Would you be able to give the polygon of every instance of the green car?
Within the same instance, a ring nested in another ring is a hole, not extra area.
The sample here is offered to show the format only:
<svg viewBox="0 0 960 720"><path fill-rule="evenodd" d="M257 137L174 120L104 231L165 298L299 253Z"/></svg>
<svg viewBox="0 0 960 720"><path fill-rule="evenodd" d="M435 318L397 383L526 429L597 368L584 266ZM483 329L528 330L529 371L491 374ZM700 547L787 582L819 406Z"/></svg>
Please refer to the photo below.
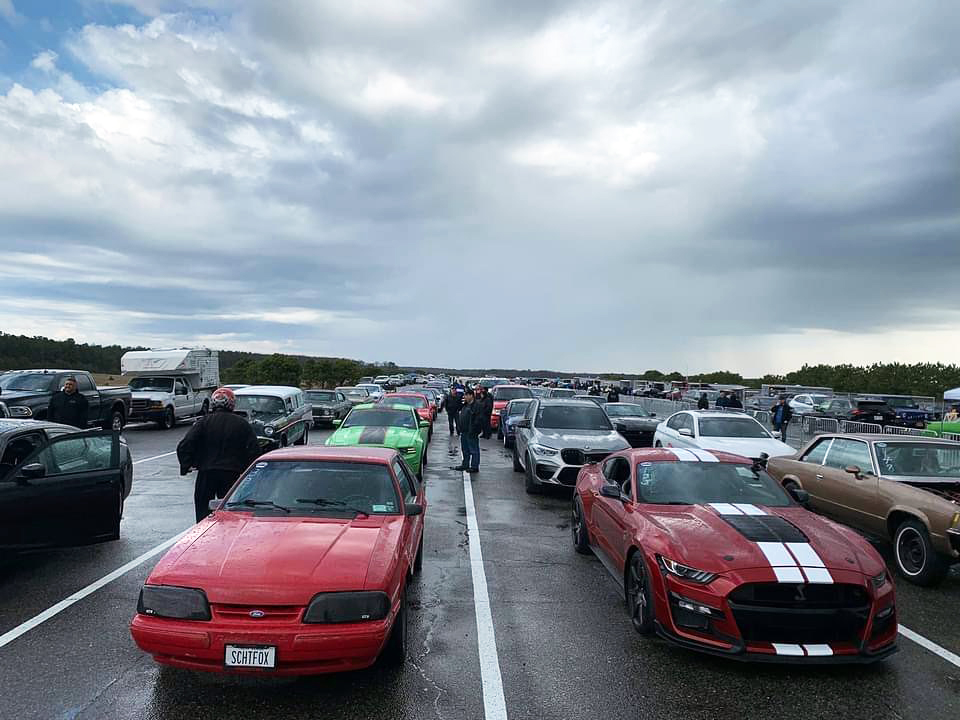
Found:
<svg viewBox="0 0 960 720"><path fill-rule="evenodd" d="M427 463L426 447L429 422L420 420L413 408L401 406L388 406L365 403L355 406L342 422L334 420L334 426L339 425L338 429L327 439L326 446L375 446L397 449L418 478L422 479L423 468Z"/></svg>

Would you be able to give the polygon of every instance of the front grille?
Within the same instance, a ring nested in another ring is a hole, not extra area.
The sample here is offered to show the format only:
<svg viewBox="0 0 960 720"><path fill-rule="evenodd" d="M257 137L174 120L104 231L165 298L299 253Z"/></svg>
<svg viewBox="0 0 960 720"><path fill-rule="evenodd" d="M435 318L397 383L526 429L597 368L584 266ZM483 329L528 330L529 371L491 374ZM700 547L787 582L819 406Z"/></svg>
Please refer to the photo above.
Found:
<svg viewBox="0 0 960 720"><path fill-rule="evenodd" d="M743 639L748 642L795 643L858 643L869 615L870 601L865 590L859 586L840 584L771 584L750 584L739 587L728 596L728 602Z"/></svg>
<svg viewBox="0 0 960 720"><path fill-rule="evenodd" d="M611 453L607 452L588 452L574 448L561 449L561 457L564 463L570 465L583 465L589 462L601 462Z"/></svg>
<svg viewBox="0 0 960 720"><path fill-rule="evenodd" d="M575 486L579 472L579 468L572 467L568 467L562 469L559 473L557 479L562 485L571 486Z"/></svg>
<svg viewBox="0 0 960 720"><path fill-rule="evenodd" d="M148 409L150 404L150 401L146 399L132 399L131 404L131 411L144 411Z"/></svg>
<svg viewBox="0 0 960 720"><path fill-rule="evenodd" d="M214 619L236 622L265 623L298 623L303 610L301 606L248 605L235 605L213 604L211 608ZM257 618L251 616L250 612L263 612L264 616Z"/></svg>
<svg viewBox="0 0 960 720"><path fill-rule="evenodd" d="M618 433L634 448L647 447L651 447L653 442L654 431L624 431L622 430Z"/></svg>

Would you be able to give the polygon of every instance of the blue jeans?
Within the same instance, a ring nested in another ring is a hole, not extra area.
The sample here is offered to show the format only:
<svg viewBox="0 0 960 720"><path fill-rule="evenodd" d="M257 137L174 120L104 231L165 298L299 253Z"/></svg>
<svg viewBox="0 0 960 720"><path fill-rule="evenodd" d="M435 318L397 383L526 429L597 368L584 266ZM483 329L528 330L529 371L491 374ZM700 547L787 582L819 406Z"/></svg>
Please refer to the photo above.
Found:
<svg viewBox="0 0 960 720"><path fill-rule="evenodd" d="M462 456L463 454L462 466L478 470L480 459L479 437L469 435L464 433L460 436Z"/></svg>

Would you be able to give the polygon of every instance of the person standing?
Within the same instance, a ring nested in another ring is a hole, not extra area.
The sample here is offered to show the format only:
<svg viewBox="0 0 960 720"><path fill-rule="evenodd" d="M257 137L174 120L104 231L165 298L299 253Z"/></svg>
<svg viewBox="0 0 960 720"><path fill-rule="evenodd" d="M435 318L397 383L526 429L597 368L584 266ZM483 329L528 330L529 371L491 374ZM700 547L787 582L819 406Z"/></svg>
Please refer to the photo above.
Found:
<svg viewBox="0 0 960 720"><path fill-rule="evenodd" d="M63 389L54 393L48 405L47 420L84 429L88 427L88 402L85 396L78 392L76 378L68 375L65 380Z"/></svg>
<svg viewBox="0 0 960 720"><path fill-rule="evenodd" d="M736 409L743 410L743 404L736 392L730 392L728 398L728 402L727 407L731 409Z"/></svg>
<svg viewBox="0 0 960 720"><path fill-rule="evenodd" d="M606 403L616 403L620 402L620 398L618 390L615 386L612 386L607 394Z"/></svg>
<svg viewBox="0 0 960 720"><path fill-rule="evenodd" d="M772 406L770 410L771 416L771 422L774 429L780 432L781 440L786 443L788 426L792 416L792 409L788 403L786 395L781 395L778 402Z"/></svg>
<svg viewBox="0 0 960 720"><path fill-rule="evenodd" d="M729 408L729 399L728 392L725 390L720 392L720 394L716 401L715 406L717 408Z"/></svg>
<svg viewBox="0 0 960 720"><path fill-rule="evenodd" d="M456 386L452 386L445 400L445 405L448 416L449 429L450 435L453 435L455 430L459 436L460 433L459 422L459 414L463 404L463 400L457 390Z"/></svg>
<svg viewBox="0 0 960 720"><path fill-rule="evenodd" d="M482 431L484 439L489 439L492 433L491 420L494 404L492 394L488 388L482 386L482 394L480 400L480 409L482 424Z"/></svg>
<svg viewBox="0 0 960 720"><path fill-rule="evenodd" d="M459 421L461 448L463 458L461 464L452 469L473 473L478 472L480 457L479 438L482 428L482 419L480 415L480 406L472 390L468 389L464 392L463 405L460 411Z"/></svg>
<svg viewBox="0 0 960 720"><path fill-rule="evenodd" d="M709 400L707 395L705 392L701 392L697 405L698 410L705 410L709 409Z"/></svg>
<svg viewBox="0 0 960 720"><path fill-rule="evenodd" d="M235 407L235 394L228 388L219 388L212 394L210 404L211 412L197 420L177 446L177 454L180 465L180 475L187 475L193 467L197 469L194 496L196 520L198 523L210 513L209 504L212 499L224 497L239 476L261 452L257 437L247 420L233 412Z"/></svg>

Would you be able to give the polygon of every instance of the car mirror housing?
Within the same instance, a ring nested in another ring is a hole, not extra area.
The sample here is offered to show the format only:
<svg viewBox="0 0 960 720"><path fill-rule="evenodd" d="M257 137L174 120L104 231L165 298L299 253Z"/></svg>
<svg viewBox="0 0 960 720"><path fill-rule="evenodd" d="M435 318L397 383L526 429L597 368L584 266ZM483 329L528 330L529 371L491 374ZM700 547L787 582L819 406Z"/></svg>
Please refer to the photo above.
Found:
<svg viewBox="0 0 960 720"><path fill-rule="evenodd" d="M331 422L334 427L338 427L342 424L342 420L340 419L333 419Z"/></svg>
<svg viewBox="0 0 960 720"><path fill-rule="evenodd" d="M685 437L693 437L693 431L688 428L681 428L678 430L678 434Z"/></svg>
<svg viewBox="0 0 960 720"><path fill-rule="evenodd" d="M430 422L426 420L420 420L419 423L419 427L423 428L427 428L430 426Z"/></svg>
<svg viewBox="0 0 960 720"><path fill-rule="evenodd" d="M409 517L415 516L422 515L424 509L422 505L418 503L405 503L405 515Z"/></svg>
<svg viewBox="0 0 960 720"><path fill-rule="evenodd" d="M601 496L619 500L621 499L621 490L619 486L611 483L604 483L600 488L600 494Z"/></svg>
<svg viewBox="0 0 960 720"><path fill-rule="evenodd" d="M524 418L515 423L515 427L520 428L530 428L531 424L530 419Z"/></svg>
<svg viewBox="0 0 960 720"><path fill-rule="evenodd" d="M845 466L844 471L858 477L862 474L861 468L855 465Z"/></svg>
<svg viewBox="0 0 960 720"><path fill-rule="evenodd" d="M21 477L30 479L37 478L41 478L45 476L47 471L45 465L41 463L32 463L25 465L21 468L20 473Z"/></svg>

